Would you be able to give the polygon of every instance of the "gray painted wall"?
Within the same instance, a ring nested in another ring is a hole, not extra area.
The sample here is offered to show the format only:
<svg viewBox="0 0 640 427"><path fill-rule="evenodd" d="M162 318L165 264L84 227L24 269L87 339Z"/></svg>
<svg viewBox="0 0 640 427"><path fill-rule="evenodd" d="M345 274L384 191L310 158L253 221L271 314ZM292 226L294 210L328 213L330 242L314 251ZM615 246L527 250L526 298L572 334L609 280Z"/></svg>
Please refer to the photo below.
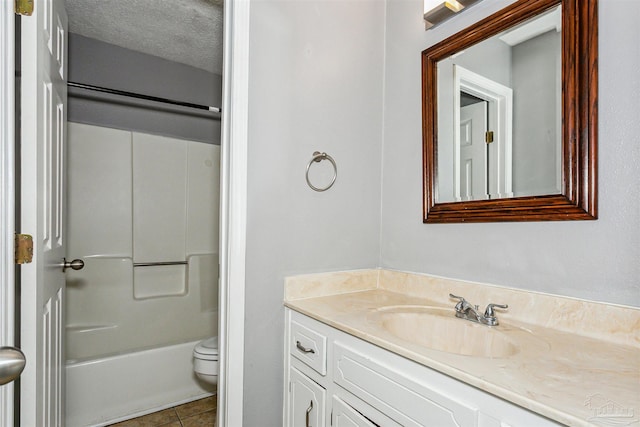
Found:
<svg viewBox="0 0 640 427"><path fill-rule="evenodd" d="M519 196L560 193L561 187L561 160L556 158L561 156L561 98L558 94L562 92L561 69L561 34L553 30L514 46L512 50L513 84L513 186L514 196Z"/></svg>
<svg viewBox="0 0 640 427"><path fill-rule="evenodd" d="M380 193L380 158L382 138L384 18L384 1L309 1L267 0L251 2L249 91L248 204L246 268L244 426L282 426L283 370L283 280L285 276L304 273L377 267L379 255ZM305 181L305 168L315 150L328 152L335 160L338 168L337 182L330 190L320 193L310 190Z"/></svg>
<svg viewBox="0 0 640 427"><path fill-rule="evenodd" d="M349 2L262 0L251 3L249 153L246 294L244 414L245 426L282 426L283 368L283 277L294 274L359 268L382 267L447 276L569 296L640 306L640 234L637 221L640 213L640 191L637 186L640 163L639 125L636 104L640 98L639 53L634 43L640 35L640 3L629 0L600 1L600 220L588 222L575 222L430 225L422 224L420 51L510 3L506 0L484 1L432 31L423 31L421 0ZM313 150L323 150L334 156L340 169L335 187L325 193L315 193L305 185L304 170Z"/></svg>
<svg viewBox="0 0 640 427"><path fill-rule="evenodd" d="M69 37L69 81L93 85L187 102L219 107L221 103L222 77L200 69L116 46L72 33ZM220 122L218 114L188 108L100 93L70 87L68 103L68 121L143 132L209 143L220 144Z"/></svg>
<svg viewBox="0 0 640 427"><path fill-rule="evenodd" d="M432 274L593 300L640 306L640 188L637 184L640 171L640 126L637 103L640 98L640 52L632 41L640 39L640 2L628 0L599 1L599 219L594 221L424 225L420 221L422 208L421 163L421 120L420 51L510 3L506 0L480 3L432 31L424 32L416 22L422 6L419 0L387 1L385 77L385 104L381 231L381 267Z"/></svg>

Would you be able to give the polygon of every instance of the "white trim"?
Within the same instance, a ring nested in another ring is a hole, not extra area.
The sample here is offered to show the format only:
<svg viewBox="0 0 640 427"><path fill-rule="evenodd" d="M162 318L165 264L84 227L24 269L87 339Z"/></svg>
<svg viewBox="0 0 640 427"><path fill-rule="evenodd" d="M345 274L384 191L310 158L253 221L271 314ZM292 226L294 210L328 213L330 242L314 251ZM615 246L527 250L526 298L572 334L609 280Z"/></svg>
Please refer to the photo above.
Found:
<svg viewBox="0 0 640 427"><path fill-rule="evenodd" d="M460 104L460 92L463 91L489 102L489 128L495 130L495 137L493 145L497 153L498 165L495 187L490 185L491 199L513 197L512 184L512 159L513 93L512 89L455 64L453 68L454 80L454 178L454 200L460 201Z"/></svg>
<svg viewBox="0 0 640 427"><path fill-rule="evenodd" d="M14 345L15 312L14 279L14 253L15 209L15 175L14 156L15 134L15 54L14 49L15 37L13 1L3 1L0 7L0 71L0 145L0 204L2 208L0 212L0 346ZM12 426L14 421L14 383L0 387L0 426Z"/></svg>
<svg viewBox="0 0 640 427"><path fill-rule="evenodd" d="M243 425L244 319L247 187L248 105L249 40L250 0L231 0L224 3L224 54L221 156L221 213L220 251L219 344L220 348L218 398L218 426L239 427Z"/></svg>

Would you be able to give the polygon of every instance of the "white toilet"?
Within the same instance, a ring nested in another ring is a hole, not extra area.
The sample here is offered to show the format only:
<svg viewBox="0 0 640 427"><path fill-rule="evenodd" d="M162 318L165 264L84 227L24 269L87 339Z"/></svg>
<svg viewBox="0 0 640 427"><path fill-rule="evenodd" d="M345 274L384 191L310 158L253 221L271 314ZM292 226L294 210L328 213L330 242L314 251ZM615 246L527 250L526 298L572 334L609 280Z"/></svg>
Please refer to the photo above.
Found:
<svg viewBox="0 0 640 427"><path fill-rule="evenodd" d="M195 346L193 353L194 359L194 370L198 378L209 384L217 385L218 381L218 336L203 340Z"/></svg>

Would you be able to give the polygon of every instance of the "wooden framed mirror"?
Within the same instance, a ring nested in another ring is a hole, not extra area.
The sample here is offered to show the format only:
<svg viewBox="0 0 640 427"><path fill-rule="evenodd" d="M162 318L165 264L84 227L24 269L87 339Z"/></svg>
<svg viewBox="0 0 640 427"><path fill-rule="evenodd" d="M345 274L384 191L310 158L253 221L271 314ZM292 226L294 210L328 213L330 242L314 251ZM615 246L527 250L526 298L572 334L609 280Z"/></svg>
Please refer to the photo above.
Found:
<svg viewBox="0 0 640 427"><path fill-rule="evenodd" d="M422 52L423 162L423 223L574 220L592 220L597 218L597 65L598 33L597 0L520 0ZM469 150L474 140L479 148L473 153ZM550 44L540 49L541 40L548 40ZM551 64L540 70L541 64Z"/></svg>

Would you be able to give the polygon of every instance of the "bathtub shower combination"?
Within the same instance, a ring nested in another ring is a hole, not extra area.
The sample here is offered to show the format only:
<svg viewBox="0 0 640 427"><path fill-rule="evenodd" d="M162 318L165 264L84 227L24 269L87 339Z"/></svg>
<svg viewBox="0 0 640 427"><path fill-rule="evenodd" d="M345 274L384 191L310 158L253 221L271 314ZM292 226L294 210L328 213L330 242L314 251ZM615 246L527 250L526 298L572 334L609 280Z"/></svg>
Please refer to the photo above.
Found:
<svg viewBox="0 0 640 427"><path fill-rule="evenodd" d="M66 337L67 375L67 425L71 427L103 424L209 395L215 388L197 379L193 371L193 350L198 341L217 334L219 176L220 146L88 125L69 123L68 159L69 241L68 253L85 261L84 270L70 272L67 277Z"/></svg>

